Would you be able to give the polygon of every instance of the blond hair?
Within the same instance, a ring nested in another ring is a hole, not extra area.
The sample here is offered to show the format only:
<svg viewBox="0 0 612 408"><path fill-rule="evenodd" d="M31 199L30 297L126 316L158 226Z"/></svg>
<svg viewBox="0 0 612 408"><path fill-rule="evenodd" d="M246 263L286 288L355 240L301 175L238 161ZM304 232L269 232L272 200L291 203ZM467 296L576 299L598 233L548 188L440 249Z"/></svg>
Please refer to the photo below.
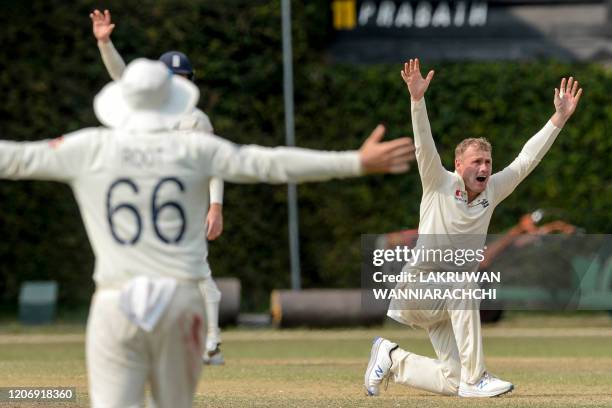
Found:
<svg viewBox="0 0 612 408"><path fill-rule="evenodd" d="M481 137L482 138L469 138L465 139L458 144L455 150L455 158L460 157L470 146L474 146L483 151L492 152L492 147L489 141L485 138Z"/></svg>

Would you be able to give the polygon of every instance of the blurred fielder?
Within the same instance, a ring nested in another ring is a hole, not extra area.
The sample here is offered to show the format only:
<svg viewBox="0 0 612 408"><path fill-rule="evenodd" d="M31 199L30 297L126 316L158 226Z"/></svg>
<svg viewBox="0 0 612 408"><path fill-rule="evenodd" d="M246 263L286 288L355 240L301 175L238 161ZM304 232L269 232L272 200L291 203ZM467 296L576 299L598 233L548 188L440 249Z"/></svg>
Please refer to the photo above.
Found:
<svg viewBox="0 0 612 408"><path fill-rule="evenodd" d="M216 176L235 182L249 183L263 181L274 183L317 181L381 172L406 172L415 150L409 137L381 143L385 127L378 126L358 151L324 152L295 148L265 148L253 145L240 147L211 134L192 130L174 130L185 114L193 111L199 96L197 86L178 75L171 75L163 62L138 59L127 66L121 79L105 86L94 100L95 115L106 127L83 129L51 141L25 142L0 141L0 178L51 180L68 183L73 189L96 258L94 276L96 287L87 324L86 357L91 404L95 407L138 407L143 402L145 385L149 383L154 406L164 407L190 407L202 367L200 359L206 328L204 305L198 283L209 276L208 265L202 261L206 254L206 237L201 225L207 207L210 178Z"/></svg>
<svg viewBox="0 0 612 408"><path fill-rule="evenodd" d="M424 79L420 72L419 59L407 62L401 74L411 95L411 110L417 161L423 188L420 210L419 237L434 234L450 237L454 234L481 236L484 242L494 208L513 191L522 180L533 170L549 149L563 126L575 110L582 93L577 81L562 79L559 89L555 89L554 100L555 112L546 125L527 142L518 156L508 167L492 175L491 144L485 139L464 139L457 147L455 153L455 173L445 170L436 149L427 116L424 95L434 75L432 70ZM495 377L485 369L478 304L465 308L455 308L449 303L436 310L423 310L394 307L393 300L387 315L403 324L423 327L428 333L438 359L423 357L402 349L396 344L381 338L375 339L365 377L365 387L368 395L377 396L383 379L393 376L395 382L441 394L468 397L492 397L511 391L514 385ZM417 263L412 271L418 274L420 264Z"/></svg>
<svg viewBox="0 0 612 408"><path fill-rule="evenodd" d="M221 339L218 321L221 294L211 274L199 284L206 302L207 332L207 337L202 358L205 364L218 365L224 364L224 359L220 349ZM111 14L107 9L103 13L95 9L90 15L93 25L93 32L104 64L111 78L116 81L120 79L125 69L125 63L109 38L116 25L111 23ZM210 206L206 219L207 239L213 241L221 235L223 228L223 221L222 208L224 187L223 182L219 177L212 177L209 184ZM160 59L173 73L194 81L194 72L191 62L182 52L170 51L163 54ZM180 129L195 129L210 133L215 133L207 114L195 107L193 111L184 116L175 128ZM206 250L203 262L208 264Z"/></svg>

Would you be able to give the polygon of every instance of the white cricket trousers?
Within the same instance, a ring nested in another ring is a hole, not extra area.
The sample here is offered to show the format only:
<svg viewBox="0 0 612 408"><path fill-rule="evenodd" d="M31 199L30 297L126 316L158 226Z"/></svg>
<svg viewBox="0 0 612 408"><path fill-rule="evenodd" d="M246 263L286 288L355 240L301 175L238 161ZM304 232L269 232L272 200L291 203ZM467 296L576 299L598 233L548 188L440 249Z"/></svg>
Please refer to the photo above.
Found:
<svg viewBox="0 0 612 408"><path fill-rule="evenodd" d="M179 283L168 306L153 331L146 332L128 320L119 308L120 289L98 289L93 296L87 325L86 346L86 358L91 406L95 408L122 408L143 406L145 383L150 383L151 405L160 408L184 408L191 407L202 367L201 352L206 330L205 308L201 293L196 283Z"/></svg>
<svg viewBox="0 0 612 408"><path fill-rule="evenodd" d="M388 316L404 324L420 326L426 330L438 358L434 359L418 355L399 348L392 353L392 365L391 370L395 382L411 386L435 393L446 395L457 395L460 381L470 384L476 383L486 371L483 352L479 311L477 307L472 310L389 310Z"/></svg>
<svg viewBox="0 0 612 408"><path fill-rule="evenodd" d="M214 347L221 342L220 328L218 323L219 319L219 307L222 295L222 294L212 277L210 276L200 282L199 286L206 303L207 329L208 343L214 344Z"/></svg>

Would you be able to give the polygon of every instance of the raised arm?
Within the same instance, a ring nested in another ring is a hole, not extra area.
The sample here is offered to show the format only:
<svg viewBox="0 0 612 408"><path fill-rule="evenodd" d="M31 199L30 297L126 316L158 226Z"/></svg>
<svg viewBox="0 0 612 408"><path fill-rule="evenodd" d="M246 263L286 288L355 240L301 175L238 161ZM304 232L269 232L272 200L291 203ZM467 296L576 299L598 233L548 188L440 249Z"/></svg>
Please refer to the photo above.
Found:
<svg viewBox="0 0 612 408"><path fill-rule="evenodd" d="M434 70L430 71L425 78L421 75L419 59L412 59L404 65L401 75L406 84L411 96L411 113L414 136L414 142L416 150L416 158L423 187L423 189L433 189L441 183L445 174L447 173L442 164L434 142L427 114L424 96L434 75Z"/></svg>
<svg viewBox="0 0 612 408"><path fill-rule="evenodd" d="M90 15L92 22L94 35L97 40L97 44L104 64L109 74L114 81L119 80L126 66L124 61L109 38L116 25L111 23L111 13L106 9L103 13L96 9Z"/></svg>
<svg viewBox="0 0 612 408"><path fill-rule="evenodd" d="M258 182L281 183L294 182L323 181L335 178L357 177L364 174L377 173L401 173L409 170L409 161L414 159L414 147L410 138L401 138L386 142L381 142L386 129L380 124L366 140L359 151L329 152L285 147L267 148L253 145L247 146L239 146L211 135L198 136L193 139L202 153L202 162L212 174L217 175L228 181L241 183Z"/></svg>
<svg viewBox="0 0 612 408"><path fill-rule="evenodd" d="M490 181L495 202L498 203L507 197L518 185L537 165L548 151L554 142L561 129L574 112L582 94L582 90L571 76L568 81L563 78L559 89L555 88L554 97L555 112L544 127L528 140L515 160L507 167L492 176Z"/></svg>

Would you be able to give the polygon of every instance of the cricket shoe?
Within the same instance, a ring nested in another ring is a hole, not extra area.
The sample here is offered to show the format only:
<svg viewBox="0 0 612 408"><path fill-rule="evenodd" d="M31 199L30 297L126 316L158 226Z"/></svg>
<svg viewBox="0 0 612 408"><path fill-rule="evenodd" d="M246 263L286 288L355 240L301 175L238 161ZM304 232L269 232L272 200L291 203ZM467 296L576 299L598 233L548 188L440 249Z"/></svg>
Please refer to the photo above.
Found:
<svg viewBox="0 0 612 408"><path fill-rule="evenodd" d="M365 374L365 381L364 385L366 390L366 395L371 396L379 396L379 388L384 379L388 382L391 374L390 369L392 365L391 352L399 347L398 345L380 337L374 339L371 351L370 359Z"/></svg>
<svg viewBox="0 0 612 408"><path fill-rule="evenodd" d="M500 379L486 372L485 372L479 381L472 385L461 382L459 388L458 395L462 397L493 397L502 395L511 391L514 389L514 385L511 383Z"/></svg>
<svg viewBox="0 0 612 408"><path fill-rule="evenodd" d="M206 365L224 365L225 361L220 349L220 344L222 343L217 343L214 347L210 348L211 349L207 348L202 357L203 363Z"/></svg>

